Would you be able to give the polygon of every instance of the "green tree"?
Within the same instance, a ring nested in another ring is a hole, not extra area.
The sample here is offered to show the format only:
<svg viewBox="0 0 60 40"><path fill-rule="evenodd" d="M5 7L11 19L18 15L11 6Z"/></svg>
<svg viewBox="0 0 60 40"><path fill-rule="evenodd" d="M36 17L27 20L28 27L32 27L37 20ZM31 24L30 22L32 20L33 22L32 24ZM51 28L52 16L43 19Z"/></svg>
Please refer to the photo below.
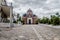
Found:
<svg viewBox="0 0 60 40"><path fill-rule="evenodd" d="M45 17L38 19L39 24L40 23L47 24L59 25L60 25L60 16L58 12L57 11L56 15L51 15L50 19L46 17Z"/></svg>
<svg viewBox="0 0 60 40"><path fill-rule="evenodd" d="M21 18L20 14L17 14L17 22L19 22L20 21L21 23Z"/></svg>

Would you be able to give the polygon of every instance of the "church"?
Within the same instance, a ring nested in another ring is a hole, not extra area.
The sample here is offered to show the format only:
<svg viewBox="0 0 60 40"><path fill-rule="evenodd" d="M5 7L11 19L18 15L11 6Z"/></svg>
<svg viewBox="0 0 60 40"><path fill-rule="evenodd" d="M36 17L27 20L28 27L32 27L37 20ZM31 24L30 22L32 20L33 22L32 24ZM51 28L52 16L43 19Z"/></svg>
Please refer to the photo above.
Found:
<svg viewBox="0 0 60 40"><path fill-rule="evenodd" d="M33 11L29 8L27 12L28 13L23 14L22 21L23 19L23 24L38 24L37 19L38 21L38 17L34 14L33 15Z"/></svg>

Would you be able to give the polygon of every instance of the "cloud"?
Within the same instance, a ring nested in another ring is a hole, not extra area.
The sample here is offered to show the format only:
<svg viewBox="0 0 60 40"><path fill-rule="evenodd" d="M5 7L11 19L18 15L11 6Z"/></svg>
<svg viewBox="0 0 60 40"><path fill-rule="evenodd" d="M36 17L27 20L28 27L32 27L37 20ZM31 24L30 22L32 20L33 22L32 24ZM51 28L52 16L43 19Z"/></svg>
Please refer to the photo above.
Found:
<svg viewBox="0 0 60 40"><path fill-rule="evenodd" d="M31 8L34 14L38 15L38 17L48 16L54 14L56 13L54 12L60 12L60 0L13 0L14 12L19 13L22 15L25 13L26 13L26 11L30 8ZM8 1L9 0L7 0L7 1Z"/></svg>

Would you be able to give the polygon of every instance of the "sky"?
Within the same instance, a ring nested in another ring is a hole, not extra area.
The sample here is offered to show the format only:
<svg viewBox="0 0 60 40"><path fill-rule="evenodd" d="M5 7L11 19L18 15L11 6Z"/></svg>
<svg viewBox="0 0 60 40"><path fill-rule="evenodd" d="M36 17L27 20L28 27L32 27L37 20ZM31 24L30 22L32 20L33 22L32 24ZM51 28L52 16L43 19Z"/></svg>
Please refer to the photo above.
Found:
<svg viewBox="0 0 60 40"><path fill-rule="evenodd" d="M57 12L59 12L60 14L60 0L7 0L8 3L12 2L13 4L14 9L13 10L15 14L19 13L21 16L25 13L26 13L29 8L33 11L34 15L35 14L40 18L44 17L42 16L49 17L51 16L49 15L53 15Z"/></svg>

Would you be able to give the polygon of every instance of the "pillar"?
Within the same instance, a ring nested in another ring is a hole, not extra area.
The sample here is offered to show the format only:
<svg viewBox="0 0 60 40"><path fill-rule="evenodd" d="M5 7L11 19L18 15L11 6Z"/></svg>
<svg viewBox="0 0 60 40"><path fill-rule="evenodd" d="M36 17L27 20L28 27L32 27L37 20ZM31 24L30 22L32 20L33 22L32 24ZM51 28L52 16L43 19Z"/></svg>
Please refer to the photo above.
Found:
<svg viewBox="0 0 60 40"><path fill-rule="evenodd" d="M13 9L12 4L11 2L10 11L10 27L11 27L15 26L13 24L13 18L12 13L13 15Z"/></svg>

